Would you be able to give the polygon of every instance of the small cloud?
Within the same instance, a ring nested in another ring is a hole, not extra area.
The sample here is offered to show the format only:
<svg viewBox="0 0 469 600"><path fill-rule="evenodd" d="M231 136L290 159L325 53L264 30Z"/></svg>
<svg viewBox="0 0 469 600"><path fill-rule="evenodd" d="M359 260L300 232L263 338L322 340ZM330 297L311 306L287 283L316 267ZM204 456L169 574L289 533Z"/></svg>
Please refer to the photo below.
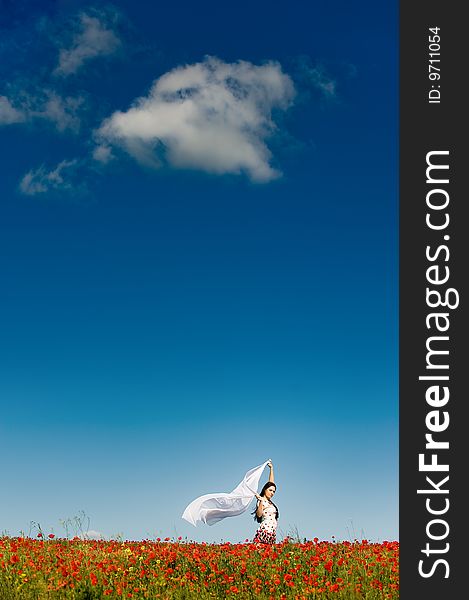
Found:
<svg viewBox="0 0 469 600"><path fill-rule="evenodd" d="M74 160L68 161L64 160L57 165L53 170L47 171L44 165L35 170L31 170L25 174L20 183L19 188L22 193L26 195L33 196L39 194L48 192L50 190L68 190L72 188L72 184L68 178L71 174L73 170L77 165L78 161Z"/></svg>
<svg viewBox="0 0 469 600"><path fill-rule="evenodd" d="M5 96L0 96L0 125L4 125L23 122L24 123L39 119L45 120L53 123L58 131L63 132L67 130L77 133L80 128L81 123L79 113L84 104L84 99L81 97L63 97L54 91L49 89L45 89L33 95L23 91L18 91L12 95L16 99L13 101Z"/></svg>
<svg viewBox="0 0 469 600"><path fill-rule="evenodd" d="M301 56L298 61L298 78L302 84L308 87L316 89L329 99L335 98L337 93L337 83L327 72L324 66L320 64L312 65L309 57Z"/></svg>
<svg viewBox="0 0 469 600"><path fill-rule="evenodd" d="M94 160L103 164L106 164L111 161L114 157L112 153L112 148L107 145L98 145L94 150L92 155Z"/></svg>
<svg viewBox="0 0 469 600"><path fill-rule="evenodd" d="M81 69L86 62L92 59L102 56L108 56L114 53L119 47L121 43L119 39L108 23L106 17L102 14L97 14L93 16L82 12L78 19L75 32L69 47L60 49L58 64L53 74L65 77L74 74Z"/></svg>
<svg viewBox="0 0 469 600"><path fill-rule="evenodd" d="M80 127L80 119L77 113L84 101L81 97L76 98L72 97L61 97L56 92L47 90L46 97L39 110L31 112L31 115L48 120L54 123L58 131L62 132L66 130L77 132Z"/></svg>
<svg viewBox="0 0 469 600"><path fill-rule="evenodd" d="M310 71L308 75L310 80L311 84L323 92L324 95L328 97L334 97L336 94L336 82L332 79L327 76L319 67Z"/></svg>
<svg viewBox="0 0 469 600"><path fill-rule="evenodd" d="M171 167L196 169L215 174L236 174L245 173L255 182L268 182L281 174L270 165L272 154L264 141L277 130L272 115L274 110L286 110L291 104L295 93L293 83L276 61L257 66L249 62L226 63L214 57L207 57L203 62L176 68L157 79L148 96L137 99L126 112L117 111L102 123L95 136L103 146L117 145L121 147L140 163L157 169L164 159Z"/></svg>
<svg viewBox="0 0 469 600"><path fill-rule="evenodd" d="M89 530L85 532L80 536L80 537L85 540L100 540L104 538L103 534L101 532L93 530Z"/></svg>
<svg viewBox="0 0 469 600"><path fill-rule="evenodd" d="M6 125L23 122L26 120L26 116L23 111L19 110L13 106L8 98L4 96L0 96L0 125Z"/></svg>

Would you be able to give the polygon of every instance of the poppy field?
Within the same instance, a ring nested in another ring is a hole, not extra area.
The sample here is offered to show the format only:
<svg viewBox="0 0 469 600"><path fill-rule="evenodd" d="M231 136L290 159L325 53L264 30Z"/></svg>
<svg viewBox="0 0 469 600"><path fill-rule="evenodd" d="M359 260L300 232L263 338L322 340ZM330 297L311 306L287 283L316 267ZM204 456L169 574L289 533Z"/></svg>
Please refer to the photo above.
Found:
<svg viewBox="0 0 469 600"><path fill-rule="evenodd" d="M397 599L399 595L399 542L372 543L365 540L335 542L314 540L301 542L288 539L272 546L257 546L249 542L210 544L177 539L135 541L66 539L40 533L38 538L26 537L0 537L0 600L11 600L127 598L142 599L172 598L177 599L242 598L281 599Z"/></svg>

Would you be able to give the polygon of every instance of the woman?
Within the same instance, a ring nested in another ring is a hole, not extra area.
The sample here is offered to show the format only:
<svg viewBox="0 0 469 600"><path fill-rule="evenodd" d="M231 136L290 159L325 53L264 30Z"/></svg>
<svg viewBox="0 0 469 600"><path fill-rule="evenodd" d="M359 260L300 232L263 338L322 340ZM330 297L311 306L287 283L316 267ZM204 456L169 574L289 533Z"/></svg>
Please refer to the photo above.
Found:
<svg viewBox="0 0 469 600"><path fill-rule="evenodd" d="M260 493L255 495L258 501L254 512L253 510L254 518L260 525L255 534L253 539L253 543L268 544L274 544L276 540L276 532L279 513L276 505L272 502L272 498L276 490L276 485L274 481L274 474L272 461L268 463L270 471L268 482L264 485Z"/></svg>

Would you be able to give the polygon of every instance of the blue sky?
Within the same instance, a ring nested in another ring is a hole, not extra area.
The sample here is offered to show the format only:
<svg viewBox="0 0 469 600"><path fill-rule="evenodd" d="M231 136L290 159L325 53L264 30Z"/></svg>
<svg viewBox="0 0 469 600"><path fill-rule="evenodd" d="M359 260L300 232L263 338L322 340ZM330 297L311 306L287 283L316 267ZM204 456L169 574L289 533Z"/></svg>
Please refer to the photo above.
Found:
<svg viewBox="0 0 469 600"><path fill-rule="evenodd" d="M199 541L243 540L252 536L256 526L249 513L208 527L194 528L180 518L187 503L203 493L233 490L247 470L272 457L276 470L281 534L297 529L303 537L398 539L398 348L397 5L393 3L299 2L285 3L192 3L34 1L2 2L0 26L0 274L1 278L0 345L0 448L3 456L0 528L14 536L34 522L63 535L59 521L85 510L92 529L107 537L120 534L129 539L180 535Z"/></svg>

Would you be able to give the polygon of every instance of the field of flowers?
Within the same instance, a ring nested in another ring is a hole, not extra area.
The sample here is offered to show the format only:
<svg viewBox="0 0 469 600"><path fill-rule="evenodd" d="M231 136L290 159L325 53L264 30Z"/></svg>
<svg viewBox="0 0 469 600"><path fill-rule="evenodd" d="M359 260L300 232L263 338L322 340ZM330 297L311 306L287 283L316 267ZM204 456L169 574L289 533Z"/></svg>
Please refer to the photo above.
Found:
<svg viewBox="0 0 469 600"><path fill-rule="evenodd" d="M102 598L142 598L207 599L211 598L310 599L398 599L399 542L372 543L367 541L341 542L310 541L296 542L287 539L273 546L256 546L250 542L209 544L170 539L151 541L104 541L58 538L40 533L36 539L29 537L0 537L0 600L78 599L87 600Z"/></svg>

